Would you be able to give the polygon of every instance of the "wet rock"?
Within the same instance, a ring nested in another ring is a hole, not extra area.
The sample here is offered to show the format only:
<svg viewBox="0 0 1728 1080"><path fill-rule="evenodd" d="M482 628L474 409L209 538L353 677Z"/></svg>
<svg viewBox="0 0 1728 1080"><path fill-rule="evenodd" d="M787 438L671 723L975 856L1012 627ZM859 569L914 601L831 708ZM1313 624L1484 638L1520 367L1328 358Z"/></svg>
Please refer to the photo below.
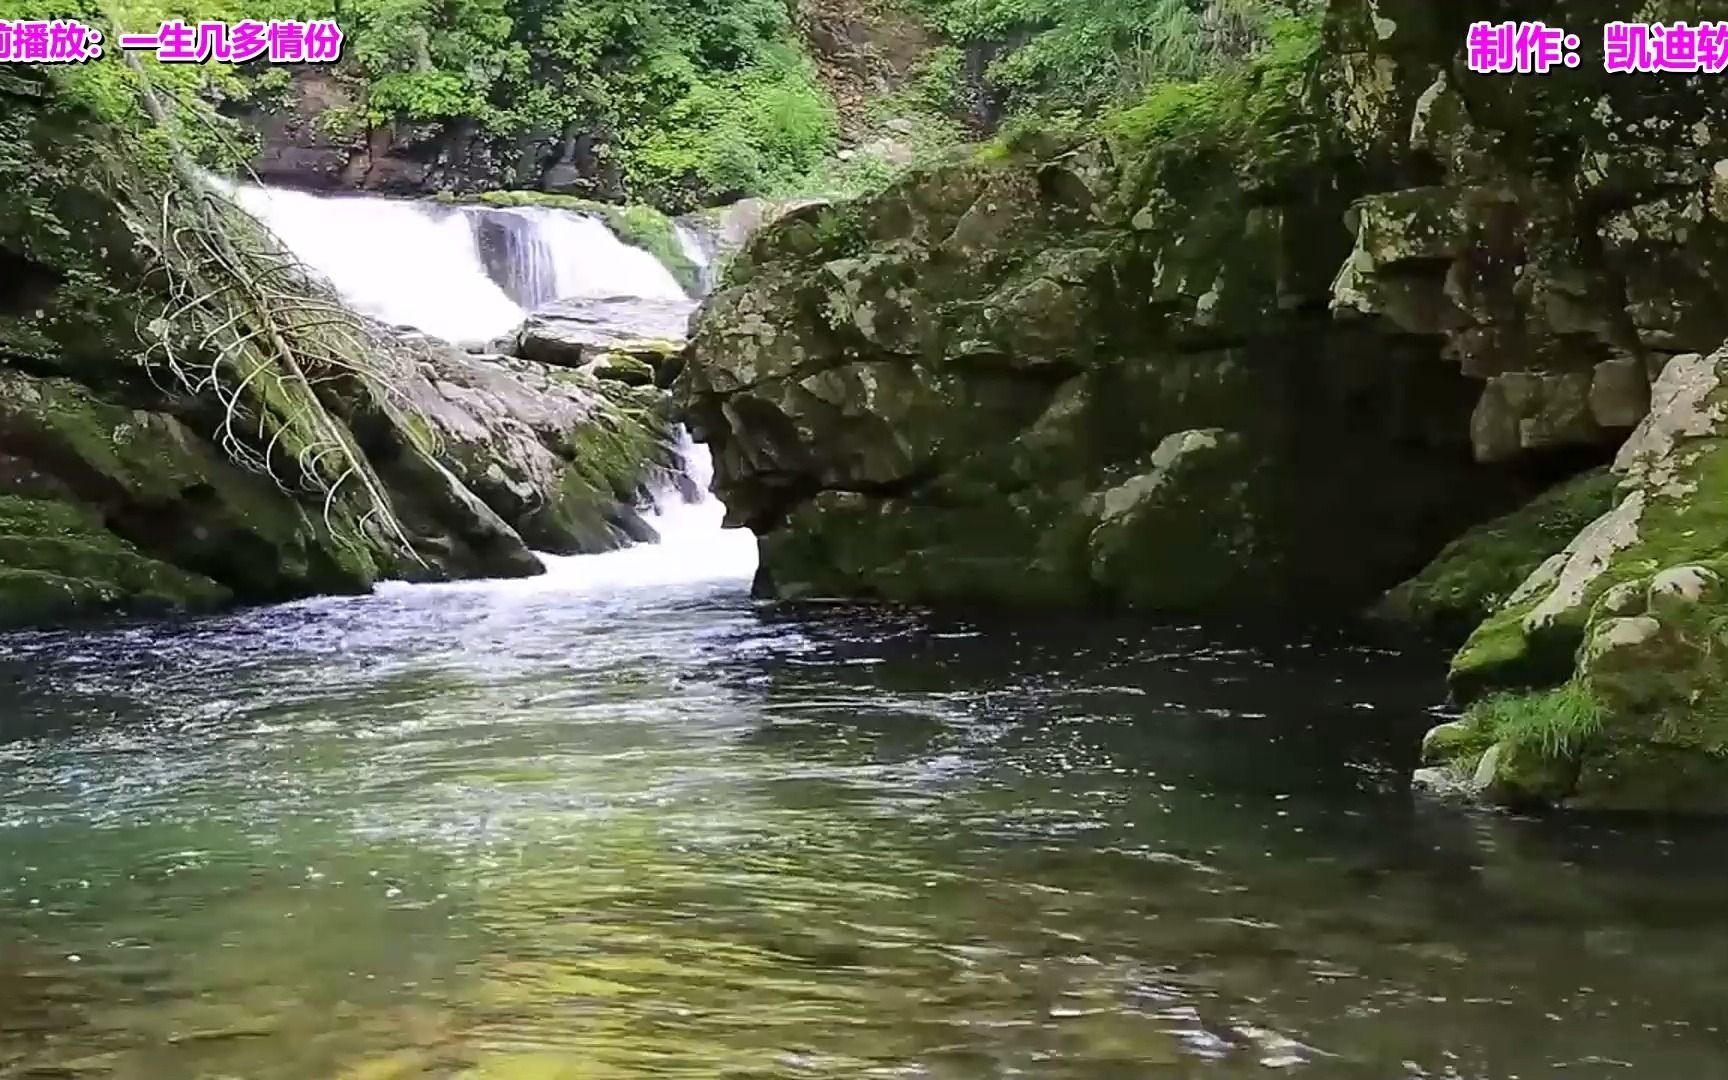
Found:
<svg viewBox="0 0 1728 1080"><path fill-rule="evenodd" d="M229 601L232 593L215 582L151 558L107 530L98 519L70 504L54 500L0 494L0 626L31 625L117 611L157 613L209 609Z"/></svg>
<svg viewBox="0 0 1728 1080"><path fill-rule="evenodd" d="M1649 411L1650 385L1644 364L1632 357L1617 357L1598 363L1591 379L1589 405L1591 418L1597 426L1606 429L1635 427Z"/></svg>
<svg viewBox="0 0 1728 1080"><path fill-rule="evenodd" d="M561 368L512 357L471 355L440 343L423 342L418 350L420 376L402 390L431 426L438 459L532 548L556 554L596 553L656 537L637 509L645 501L651 477L671 464L670 436L659 394L620 382L603 383L592 371Z"/></svg>
<svg viewBox="0 0 1728 1080"><path fill-rule="evenodd" d="M533 313L513 337L509 351L522 358L550 365L578 368L606 353L634 357L658 368L680 353L688 336L688 322L695 303L681 300L614 297L610 298L571 298L557 301Z"/></svg>
<svg viewBox="0 0 1728 1080"><path fill-rule="evenodd" d="M374 124L368 114L365 81L339 69L311 65L294 70L285 89L228 104L226 111L257 136L258 151L250 163L251 172L266 183L313 190L364 190L407 195L511 189L555 191L578 189L589 195L616 196L615 179L599 161L579 155L573 140L561 139L559 131L527 131L514 136L482 134L473 118L459 117L429 123L400 119Z"/></svg>
<svg viewBox="0 0 1728 1080"><path fill-rule="evenodd" d="M245 600L281 599L318 592L352 592L366 589L379 567L366 556L344 550L320 515L280 489L271 479L234 466L191 425L169 413L125 407L71 380L40 379L0 368L0 491L37 498L62 500L85 509L121 540L157 559L218 582Z"/></svg>
<svg viewBox="0 0 1728 1080"><path fill-rule="evenodd" d="M1346 205L1319 175L1302 175L1290 205L1251 205L1235 177L1172 165L1157 204L1188 198L1185 214L1166 216L1111 202L1133 190L1106 148L1069 145L997 167L966 161L928 170L866 202L801 207L758 234L733 262L724 286L705 300L676 390L683 413L716 451L716 485L733 518L762 533L763 587L778 595L856 595L1057 605L1120 604L1151 610L1262 609L1282 603L1338 611L1361 605L1433 553L1413 518L1468 523L1514 502L1502 479L1477 476L1463 452L1475 386L1435 355L1329 319L1323 299L1350 239L1338 226ZM1136 509L1101 526L1103 506L1126 501Z"/></svg>
<svg viewBox="0 0 1728 1080"><path fill-rule="evenodd" d="M1463 755L1472 747L1480 752L1478 728L1464 721L1453 721L1433 727L1426 734L1422 743L1422 762L1432 765L1447 763Z"/></svg>

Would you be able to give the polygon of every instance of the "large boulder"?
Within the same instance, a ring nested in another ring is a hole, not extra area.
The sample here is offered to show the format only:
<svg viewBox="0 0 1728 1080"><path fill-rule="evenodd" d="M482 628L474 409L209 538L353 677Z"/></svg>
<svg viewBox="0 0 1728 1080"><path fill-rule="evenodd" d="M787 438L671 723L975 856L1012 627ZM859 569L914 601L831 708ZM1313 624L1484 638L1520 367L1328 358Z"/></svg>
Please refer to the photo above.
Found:
<svg viewBox="0 0 1728 1080"><path fill-rule="evenodd" d="M775 596L850 595L1281 614L1352 611L1420 567L1451 534L1515 506L1546 479L1472 463L1471 423L1484 383L1447 359L1445 337L1412 333L1380 318L1335 319L1335 280L1361 234L1347 214L1364 177L1341 169L1309 126L1287 116L1320 55L1310 51L1264 64L1245 88L1248 119L1174 139L1042 140L997 160L962 160L919 171L865 202L796 208L753 237L700 311L678 393L683 412L716 452L716 487L736 522L762 534L762 592Z"/></svg>
<svg viewBox="0 0 1728 1080"><path fill-rule="evenodd" d="M663 394L595 377L589 372L545 365L514 357L474 355L429 338L416 342L418 373L402 388L405 396L433 429L439 458L534 549L557 554L596 553L657 536L638 511L654 481L674 464Z"/></svg>
<svg viewBox="0 0 1728 1080"><path fill-rule="evenodd" d="M632 383L630 360L645 363L656 373L680 355L688 336L688 323L696 302L677 299L617 296L560 299L533 312L515 333L500 343L501 351L535 362L569 368L588 368L598 375Z"/></svg>
<svg viewBox="0 0 1728 1080"><path fill-rule="evenodd" d="M1473 636L1453 662L1452 678L1460 699L1473 703L1463 727L1473 735L1435 755L1438 765L1458 771L1483 772L1482 756L1494 748L1547 760L1540 783L1497 773L1482 794L1500 802L1557 802L1582 808L1728 811L1728 510L1728 347L1708 356L1689 354L1670 359L1656 384L1652 411L1623 448L1612 470L1619 483L1615 504L1536 570Z"/></svg>

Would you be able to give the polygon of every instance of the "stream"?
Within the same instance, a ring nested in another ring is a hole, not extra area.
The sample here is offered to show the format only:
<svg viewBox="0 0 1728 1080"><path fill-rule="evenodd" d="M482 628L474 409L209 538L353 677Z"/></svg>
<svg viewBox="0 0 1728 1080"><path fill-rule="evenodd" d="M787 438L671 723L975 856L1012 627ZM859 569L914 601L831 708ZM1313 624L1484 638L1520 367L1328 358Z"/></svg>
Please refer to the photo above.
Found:
<svg viewBox="0 0 1728 1080"><path fill-rule="evenodd" d="M0 1078L324 1080L920 1077L934 1080L1297 1077L1350 1079L1728 1078L1728 827L1521 819L1413 799L1406 778L1442 691L1443 656L1336 630L1289 636L1106 620L971 618L842 606L762 607L749 599L753 538L720 528L721 506L664 494L654 516L663 542L598 556L552 558L536 580L383 587L371 597L313 600L215 617L0 635ZM705 482L705 450L686 447L689 472Z"/></svg>

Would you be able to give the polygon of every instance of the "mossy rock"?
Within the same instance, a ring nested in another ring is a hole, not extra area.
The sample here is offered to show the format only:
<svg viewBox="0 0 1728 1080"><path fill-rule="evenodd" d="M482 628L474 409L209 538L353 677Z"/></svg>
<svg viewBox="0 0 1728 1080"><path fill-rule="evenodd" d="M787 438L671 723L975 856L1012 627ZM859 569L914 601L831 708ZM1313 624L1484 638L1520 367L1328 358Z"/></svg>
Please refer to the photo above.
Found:
<svg viewBox="0 0 1728 1080"><path fill-rule="evenodd" d="M1717 815L1728 813L1728 756L1691 748L1654 743L1640 739L1616 739L1606 743L1584 763L1567 805L1587 810L1654 812L1688 815ZM1728 717L1718 717L1718 722L1728 723Z"/></svg>
<svg viewBox="0 0 1728 1080"><path fill-rule="evenodd" d="M1683 355L1670 360L1654 388L1652 412L1628 441L1613 469L1621 484L1618 504L1528 578L1504 608L1484 623L1453 662L1454 689L1462 696L1479 694L1496 685L1564 686L1586 694L1597 711L1592 735L1565 755L1578 765L1575 789L1557 800L1569 806L1678 812L1728 811L1723 785L1728 782L1728 554L1728 352L1727 347L1711 356ZM1545 700L1540 691L1525 700Z"/></svg>
<svg viewBox="0 0 1728 1080"><path fill-rule="evenodd" d="M1491 616L1542 563L1564 548L1579 532L1613 507L1617 480L1605 467L1584 473L1545 492L1523 508L1472 529L1451 543L1419 574L1392 591L1374 608L1374 616L1410 625L1453 639L1462 639Z"/></svg>
<svg viewBox="0 0 1728 1080"><path fill-rule="evenodd" d="M1471 788L1476 797L1493 804L1515 809L1551 806L1564 800L1574 791L1579 771L1577 758L1554 754L1534 745L1502 741L1493 745L1481 758L1471 781Z"/></svg>
<svg viewBox="0 0 1728 1080"><path fill-rule="evenodd" d="M0 626L34 625L87 615L132 611L154 613L207 610L229 603L233 595L217 583L153 559L106 530L79 507L56 501L0 494Z"/></svg>
<svg viewBox="0 0 1728 1080"><path fill-rule="evenodd" d="M1583 762L1594 753L1601 737L1604 708L1587 683L1577 682L1549 690L1495 695L1472 705L1463 718L1431 728L1422 744L1423 764L1445 770L1470 796L1495 805L1514 807L1553 805L1571 796Z"/></svg>
<svg viewBox="0 0 1728 1080"><path fill-rule="evenodd" d="M0 369L0 450L31 464L47 489L100 509L110 528L154 557L222 582L244 600L274 600L321 592L360 592L371 586L378 568L363 549L342 543L299 502L266 477L238 469L175 416L131 408L101 400L85 386L67 380L35 378Z"/></svg>

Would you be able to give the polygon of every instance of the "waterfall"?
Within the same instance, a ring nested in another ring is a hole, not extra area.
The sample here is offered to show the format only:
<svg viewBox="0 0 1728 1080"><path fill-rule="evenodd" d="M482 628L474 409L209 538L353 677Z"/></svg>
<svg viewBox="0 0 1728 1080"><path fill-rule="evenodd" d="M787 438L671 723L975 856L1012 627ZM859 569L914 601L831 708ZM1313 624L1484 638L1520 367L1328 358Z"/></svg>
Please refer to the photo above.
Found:
<svg viewBox="0 0 1728 1080"><path fill-rule="evenodd" d="M598 218L547 208L454 206L360 195L321 195L249 185L223 185L240 205L256 216L311 269L323 275L350 305L381 320L459 342L487 342L515 330L531 310L551 300L572 297L686 298L673 275L649 252L623 243ZM755 539L746 529L722 530L725 507L707 492L713 473L708 450L680 430L681 476L667 477L646 513L662 542L594 556L540 556L550 573L509 586L516 589L579 588L748 579L756 565ZM504 588L500 583L470 583L465 587Z"/></svg>
<svg viewBox="0 0 1728 1080"><path fill-rule="evenodd" d="M709 243L704 235L682 221L674 221L674 233L683 254L698 270L702 290L705 294L713 285L712 275L713 251Z"/></svg>
<svg viewBox="0 0 1728 1080"><path fill-rule="evenodd" d="M551 269L557 292L553 298L626 296L653 299L686 299L686 294L668 270L648 251L621 243L604 223L587 215L540 207L530 207L503 211L525 221L546 246L551 256Z"/></svg>
<svg viewBox="0 0 1728 1080"><path fill-rule="evenodd" d="M659 542L592 556L539 556L548 569L548 584L554 587L582 588L676 584L711 581L746 580L754 575L758 559L755 536L747 529L722 529L725 506L708 493L713 469L708 450L680 429L679 455L686 484L668 483L655 493L654 507L646 516L661 537ZM697 495L693 500L683 492L686 485Z"/></svg>
<svg viewBox="0 0 1728 1080"><path fill-rule="evenodd" d="M238 203L265 223L297 256L326 278L356 308L393 325L409 327L459 343L488 342L515 329L534 308L561 298L629 296L662 299L685 297L674 276L648 251L622 243L602 221L586 214L540 207L451 206L428 202L355 195L330 196L251 185L227 186Z"/></svg>
<svg viewBox="0 0 1728 1080"><path fill-rule="evenodd" d="M485 271L471 219L454 207L370 197L312 195L307 193L242 185L233 191L238 203L257 217L306 264L321 274L357 309L394 325L410 326L453 341L484 341L510 331L524 319L524 312Z"/></svg>

